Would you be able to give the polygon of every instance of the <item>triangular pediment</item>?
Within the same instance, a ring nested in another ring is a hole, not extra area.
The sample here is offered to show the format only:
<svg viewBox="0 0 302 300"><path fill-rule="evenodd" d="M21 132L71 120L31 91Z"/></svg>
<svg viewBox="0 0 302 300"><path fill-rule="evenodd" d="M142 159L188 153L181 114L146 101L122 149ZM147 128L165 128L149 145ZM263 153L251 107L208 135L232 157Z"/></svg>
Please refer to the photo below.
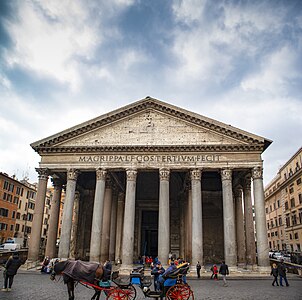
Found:
<svg viewBox="0 0 302 300"><path fill-rule="evenodd" d="M232 144L245 143L216 132L207 128L190 123L179 118L173 117L153 109L146 109L146 110L136 114L109 124L64 142L58 144L59 147L100 146L111 146L115 145L120 146L154 146L174 146L178 145L182 146L187 145L209 145Z"/></svg>
<svg viewBox="0 0 302 300"><path fill-rule="evenodd" d="M45 139L36 142L31 145L36 151L67 150L73 148L82 148L131 147L166 147L170 146L175 147L211 147L224 147L228 146L233 147L244 147L256 145L263 150L271 142L263 138L211 119L182 109L149 97L104 115L71 128Z"/></svg>

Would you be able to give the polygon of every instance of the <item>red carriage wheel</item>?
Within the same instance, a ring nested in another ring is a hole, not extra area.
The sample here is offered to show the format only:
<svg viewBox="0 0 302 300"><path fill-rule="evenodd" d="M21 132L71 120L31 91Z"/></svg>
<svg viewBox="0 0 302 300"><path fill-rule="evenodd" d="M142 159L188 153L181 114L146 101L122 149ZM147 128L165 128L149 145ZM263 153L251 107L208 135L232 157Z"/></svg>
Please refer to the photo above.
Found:
<svg viewBox="0 0 302 300"><path fill-rule="evenodd" d="M125 292L126 298L124 298L128 300L132 300L136 299L136 290L134 286L130 285L129 288L125 289L123 289L124 294Z"/></svg>
<svg viewBox="0 0 302 300"><path fill-rule="evenodd" d="M185 300L194 299L194 297L193 293L188 285L184 284L177 284L171 287L170 287L166 294L166 298L169 300Z"/></svg>
<svg viewBox="0 0 302 300"><path fill-rule="evenodd" d="M127 289L114 288L109 294L106 299L110 300L134 300L136 297L136 292L135 288L131 286L131 288Z"/></svg>

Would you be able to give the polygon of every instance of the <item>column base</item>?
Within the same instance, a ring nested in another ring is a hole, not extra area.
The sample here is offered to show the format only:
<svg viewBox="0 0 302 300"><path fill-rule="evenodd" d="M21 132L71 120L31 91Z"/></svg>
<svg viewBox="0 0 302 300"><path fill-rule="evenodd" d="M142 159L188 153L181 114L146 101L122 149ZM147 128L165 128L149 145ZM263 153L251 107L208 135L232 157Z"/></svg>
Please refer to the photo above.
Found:
<svg viewBox="0 0 302 300"><path fill-rule="evenodd" d="M127 265L121 264L120 268L119 269L119 273L122 275L126 275L130 276L129 275L133 269L134 267L134 265Z"/></svg>
<svg viewBox="0 0 302 300"><path fill-rule="evenodd" d="M27 260L26 261L22 266L22 268L27 270L31 269L36 268L39 266L41 266L41 262L39 260L35 261Z"/></svg>
<svg viewBox="0 0 302 300"><path fill-rule="evenodd" d="M256 264L250 265L252 264L247 264L246 267L247 270L252 271L257 271L258 269L257 270L258 266Z"/></svg>

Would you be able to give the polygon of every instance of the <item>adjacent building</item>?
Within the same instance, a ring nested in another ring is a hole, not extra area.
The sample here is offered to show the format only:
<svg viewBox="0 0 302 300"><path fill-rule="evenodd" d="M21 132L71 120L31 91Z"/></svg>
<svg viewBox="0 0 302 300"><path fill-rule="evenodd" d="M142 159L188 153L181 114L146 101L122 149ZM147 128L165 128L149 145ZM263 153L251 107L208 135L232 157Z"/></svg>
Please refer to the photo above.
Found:
<svg viewBox="0 0 302 300"><path fill-rule="evenodd" d="M302 242L302 159L302 148L300 148L280 169L277 175L265 189L265 205L269 248L273 250L280 250L292 252L301 252Z"/></svg>
<svg viewBox="0 0 302 300"><path fill-rule="evenodd" d="M0 243L4 242L9 238L17 238L22 247L28 247L30 240L32 229L32 224L34 216L36 196L37 196L37 184L32 184L27 181L29 180L24 179L20 181L14 176L10 177L7 173L0 172ZM43 220L43 229L41 233L41 241L40 248L45 248L47 238L48 224L50 209L50 205L51 195L50 191L47 191L44 201L45 201Z"/></svg>

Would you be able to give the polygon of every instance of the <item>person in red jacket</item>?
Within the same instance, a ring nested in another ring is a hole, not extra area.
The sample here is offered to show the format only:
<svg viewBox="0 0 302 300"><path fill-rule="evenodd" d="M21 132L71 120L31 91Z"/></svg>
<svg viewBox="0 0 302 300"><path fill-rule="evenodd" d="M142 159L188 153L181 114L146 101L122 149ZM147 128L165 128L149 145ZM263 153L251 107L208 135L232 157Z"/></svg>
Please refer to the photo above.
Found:
<svg viewBox="0 0 302 300"><path fill-rule="evenodd" d="M215 263L213 266L213 268L214 280L218 280L218 269Z"/></svg>

